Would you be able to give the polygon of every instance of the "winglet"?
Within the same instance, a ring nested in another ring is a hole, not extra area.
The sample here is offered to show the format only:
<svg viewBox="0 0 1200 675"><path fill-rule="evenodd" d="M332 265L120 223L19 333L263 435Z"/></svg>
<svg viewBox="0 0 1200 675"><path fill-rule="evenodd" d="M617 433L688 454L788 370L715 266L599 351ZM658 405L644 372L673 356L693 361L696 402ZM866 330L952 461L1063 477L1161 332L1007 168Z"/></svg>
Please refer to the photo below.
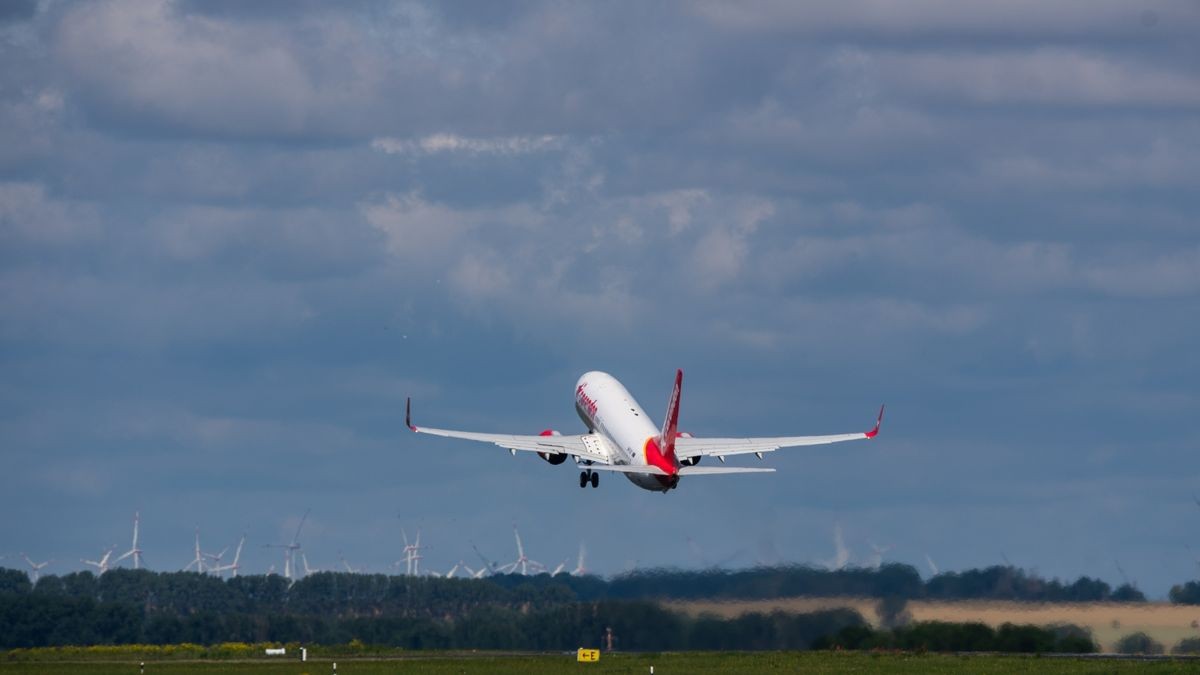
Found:
<svg viewBox="0 0 1200 675"><path fill-rule="evenodd" d="M406 425L414 432L418 432L418 428L411 423L411 397L408 397L406 401Z"/></svg>
<svg viewBox="0 0 1200 675"><path fill-rule="evenodd" d="M881 405L881 406L877 420L872 430L865 433L865 438L872 439L879 433L884 413L885 406Z"/></svg>

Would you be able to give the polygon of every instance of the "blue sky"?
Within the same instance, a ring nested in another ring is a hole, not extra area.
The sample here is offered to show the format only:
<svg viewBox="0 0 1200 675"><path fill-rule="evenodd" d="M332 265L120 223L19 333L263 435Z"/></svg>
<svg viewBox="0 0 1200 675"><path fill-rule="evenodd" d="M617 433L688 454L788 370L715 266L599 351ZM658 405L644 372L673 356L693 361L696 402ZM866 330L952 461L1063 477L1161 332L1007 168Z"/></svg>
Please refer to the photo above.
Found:
<svg viewBox="0 0 1200 675"><path fill-rule="evenodd" d="M307 507L313 512L304 542L313 566L334 567L339 555L377 571L400 556L399 528L422 529L433 568L471 558L470 541L498 560L512 559L511 523L520 524L531 556L554 566L586 540L593 569L610 574L637 565L829 560L838 523L857 562L889 544L888 559L952 569L1010 562L1053 576L1095 575L1119 584L1119 567L1153 596L1198 572L1200 333L1200 10L1194 2L799 3L444 3L11 2L0 13L0 440L0 554L55 558L54 573L127 538L133 511L142 511L145 557L158 570L186 565L194 526L214 552L248 532L247 566L262 572L280 556L259 544L283 540ZM643 492L615 477L582 492L572 469L482 446L408 434L401 416L408 395L422 424L503 432L580 431L569 394L579 373L598 368L617 375L653 414L662 414L675 368L685 369L681 426L698 435L829 433L866 429L884 400L890 413L877 442L775 453L776 475L691 479L668 496Z"/></svg>

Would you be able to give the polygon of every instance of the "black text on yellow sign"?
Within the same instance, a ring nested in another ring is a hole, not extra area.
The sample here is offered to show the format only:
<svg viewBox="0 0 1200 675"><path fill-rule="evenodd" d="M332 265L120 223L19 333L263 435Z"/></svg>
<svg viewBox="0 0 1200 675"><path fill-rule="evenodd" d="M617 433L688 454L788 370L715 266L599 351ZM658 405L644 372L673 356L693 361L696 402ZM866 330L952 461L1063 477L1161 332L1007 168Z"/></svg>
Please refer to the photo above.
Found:
<svg viewBox="0 0 1200 675"><path fill-rule="evenodd" d="M600 649L589 649L579 648L577 655L577 662L598 662L600 657Z"/></svg>

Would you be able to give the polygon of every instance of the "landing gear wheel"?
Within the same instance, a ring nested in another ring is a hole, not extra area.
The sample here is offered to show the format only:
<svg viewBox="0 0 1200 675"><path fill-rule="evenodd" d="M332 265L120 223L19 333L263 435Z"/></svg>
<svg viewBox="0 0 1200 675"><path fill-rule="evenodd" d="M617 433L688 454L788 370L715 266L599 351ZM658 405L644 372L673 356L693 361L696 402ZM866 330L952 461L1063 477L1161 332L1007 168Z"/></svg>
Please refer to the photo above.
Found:
<svg viewBox="0 0 1200 675"><path fill-rule="evenodd" d="M580 474L580 478L579 482L580 484L580 488L585 488L587 485L589 477L589 472L583 470Z"/></svg>
<svg viewBox="0 0 1200 675"><path fill-rule="evenodd" d="M599 473L593 471L590 478L591 484L593 488L597 488L599 483Z"/></svg>

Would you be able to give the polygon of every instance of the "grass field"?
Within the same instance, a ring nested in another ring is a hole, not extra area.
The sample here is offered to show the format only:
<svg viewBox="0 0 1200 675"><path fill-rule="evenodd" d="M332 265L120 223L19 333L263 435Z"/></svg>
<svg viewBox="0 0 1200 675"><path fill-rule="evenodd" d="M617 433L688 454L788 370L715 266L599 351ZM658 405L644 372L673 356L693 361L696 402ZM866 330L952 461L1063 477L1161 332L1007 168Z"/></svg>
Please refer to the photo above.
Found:
<svg viewBox="0 0 1200 675"><path fill-rule="evenodd" d="M398 659L338 661L338 675L381 675L387 673L429 673L433 674L486 673L529 675L560 673L649 673L652 665L656 675L723 673L917 673L1131 673L1135 672L1168 673L1197 672L1200 664L1194 661L1140 661L977 655L972 656L811 652L766 652L758 653L697 653L604 655L598 663L578 664L572 655L503 656L491 655L427 655ZM146 662L146 675L327 675L333 671L330 660L271 662L258 660L235 662ZM85 675L133 675L139 673L138 662L63 662L14 663L0 661L0 675L46 675L70 672Z"/></svg>
<svg viewBox="0 0 1200 675"><path fill-rule="evenodd" d="M1005 623L1043 625L1070 623L1089 629L1104 650L1111 650L1118 639L1131 633L1143 631L1169 649L1186 637L1200 637L1200 606L1178 605L1163 603L1105 603L1049 604L977 601L947 602L913 601L906 606L914 621L982 622L994 627ZM663 606L693 615L709 613L724 617L733 617L748 612L769 612L777 609L794 612L807 612L838 607L849 607L856 610L868 621L878 624L877 600L869 598L784 598L771 600L719 602L713 601L665 602Z"/></svg>

